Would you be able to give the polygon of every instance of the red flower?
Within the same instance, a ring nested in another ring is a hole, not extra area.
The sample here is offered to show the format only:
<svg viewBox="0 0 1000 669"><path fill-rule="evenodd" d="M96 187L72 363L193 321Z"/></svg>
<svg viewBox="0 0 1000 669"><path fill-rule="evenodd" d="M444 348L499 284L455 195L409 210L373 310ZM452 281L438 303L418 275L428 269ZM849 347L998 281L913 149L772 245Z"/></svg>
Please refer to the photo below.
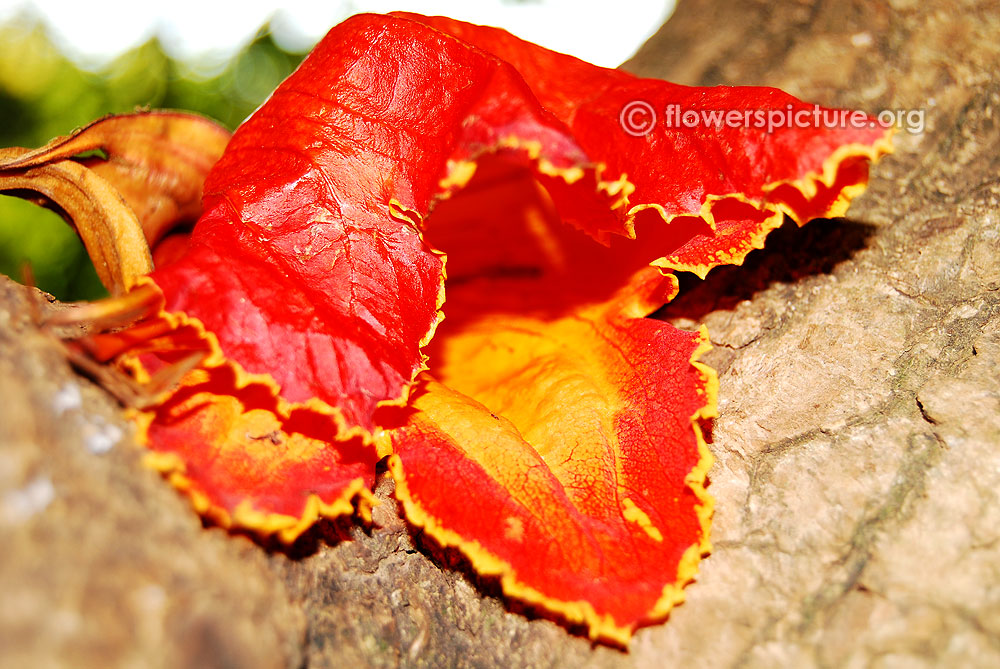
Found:
<svg viewBox="0 0 1000 669"><path fill-rule="evenodd" d="M203 212L190 238L175 242L148 279L133 271L106 273L151 313L125 332L93 336L85 342L94 357L111 359L143 381L183 373L180 383L138 416L156 464L219 525L244 527L292 541L318 517L369 511L376 460L386 455L407 517L444 545L457 546L481 573L500 575L505 593L585 624L593 637L625 644L637 625L665 616L707 550L711 505L703 485L711 462L700 425L715 415L716 377L697 357L709 347L707 332L689 333L646 317L676 294L675 269L703 274L716 265L741 262L787 214L801 224L813 217L839 216L866 183L869 163L888 150L887 130L875 124L866 128L670 126L649 116L642 132L625 132L623 110L639 100L647 112L735 110L738 118L813 108L773 88L689 88L597 67L522 41L504 32L441 18L359 15L334 28L292 76L239 128L204 183ZM25 179L25 169L53 169L73 153L62 142L30 155L7 157L0 179ZM113 184L142 183L127 199L155 244L168 216L148 232L150 180L108 172L112 162L89 164ZM151 115L111 119L118 137ZM169 127L201 128L198 121L162 115ZM97 135L98 123L69 141L72 148ZM97 137L112 158L129 151Z"/></svg>

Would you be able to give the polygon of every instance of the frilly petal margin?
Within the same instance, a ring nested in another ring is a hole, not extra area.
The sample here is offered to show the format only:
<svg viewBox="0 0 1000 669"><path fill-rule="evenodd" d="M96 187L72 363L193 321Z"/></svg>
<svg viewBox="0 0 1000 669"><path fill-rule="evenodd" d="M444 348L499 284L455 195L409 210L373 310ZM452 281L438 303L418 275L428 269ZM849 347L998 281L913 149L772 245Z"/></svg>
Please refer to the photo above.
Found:
<svg viewBox="0 0 1000 669"><path fill-rule="evenodd" d="M674 404L644 407L608 399L615 409L597 429L577 427L588 413L573 406L545 426L530 426L498 397L483 397L485 404L425 377L414 395L414 412L396 414L405 425L380 437L381 449L393 452L388 465L408 519L443 546L458 548L481 575L498 576L505 594L553 613L570 623L586 625L592 639L626 646L637 626L662 620L683 597L683 587L695 577L699 560L710 550L709 529L713 503L704 487L713 460L702 433L701 422L716 417L717 376L697 358L710 348L706 332L682 333L663 323L631 320L614 327L655 328L675 344L657 369L640 369L647 389L618 387L611 391L633 399L665 381L663 374L683 375L694 382L671 393ZM647 353L631 348L636 341L623 335L620 341L606 343L607 349L651 364ZM544 373L531 379L537 385L558 383ZM510 389L530 396L523 401L530 405L536 397L525 386ZM556 325L555 330L569 326L580 335L579 323ZM585 451L572 460L562 457L576 449ZM599 463L602 459L613 463L609 473ZM589 444L573 438L589 432ZM571 392L583 392L578 379ZM585 342L591 351L597 340ZM525 322L511 327L523 331ZM594 398L581 400L589 407ZM572 356L583 355L581 346Z"/></svg>
<svg viewBox="0 0 1000 669"><path fill-rule="evenodd" d="M263 536L276 535L282 542L291 543L321 517L333 518L354 513L356 499L359 513L369 520L377 455L373 446L360 436L336 439L336 420L312 406L291 406L276 397L271 386L254 382L240 387L232 367L227 365L188 373L167 401L134 417L139 427L139 438L151 451L145 462L168 477L171 483L190 498L196 511L224 528L242 528Z"/></svg>
<svg viewBox="0 0 1000 669"><path fill-rule="evenodd" d="M162 295L149 278L141 278L137 290L152 294L142 301L152 313L121 332L92 335L72 343L94 359L112 363L155 393L156 379L178 372L181 376L169 388L148 399L149 408L128 410L138 428L137 439L151 451L143 461L158 471L187 496L198 513L224 528L248 530L262 537L273 535L289 544L321 518L335 518L357 512L367 520L375 500L371 492L378 455L368 433L355 426L348 427L340 411L314 398L300 404L284 401L277 383L267 375L249 374L222 354L216 339L196 318L163 311Z"/></svg>
<svg viewBox="0 0 1000 669"><path fill-rule="evenodd" d="M576 151L588 157L583 163L553 144L535 152L548 163L562 168L561 178L541 179L560 211L561 218L605 243L611 233L634 237L636 223L656 211L671 232L668 244L660 245L657 266L694 272L703 278L712 267L724 264L741 264L749 250L763 247L764 237L788 215L800 225L814 218L844 216L851 199L866 188L869 165L891 151L892 129L872 117L859 118L855 112L812 106L774 88L744 86L690 87L657 80L638 78L624 71L599 68L578 59L531 44L495 27L473 25L447 18L395 13L399 17L422 23L472 45L513 65L541 105L564 125ZM621 115L627 105L641 103L658 116L646 134L630 134ZM745 120L728 126L719 116L691 125L670 116L672 111L700 114L736 113ZM759 125L771 115L776 115L775 127ZM804 114L809 123L791 121L795 114ZM578 182L589 184L590 189L580 189Z"/></svg>
<svg viewBox="0 0 1000 669"><path fill-rule="evenodd" d="M441 201L461 188L482 156L502 151L526 153L562 220L607 243L613 235L634 237L636 217L649 208L661 212L666 239L652 258L701 273L717 264L737 262L780 221L779 208L804 216L837 208L867 176L867 160L853 161L844 182L818 188L810 175L826 173L825 162L840 146L873 144L885 129L780 128L771 133L755 128L657 128L649 137L632 136L621 127L618 114L627 101L647 96L654 104L753 109L807 108L806 104L776 89L753 87L690 88L597 67L514 38L503 31L442 19L399 14L390 16L358 15L333 28L302 64L237 131L205 182L204 210L183 256L152 274L166 296L168 309L199 318L218 338L224 354L250 372L273 376L290 402L315 397L342 410L348 423L373 431L372 415L381 405L403 402L415 376L427 367L422 348L441 319L443 261L415 229Z"/></svg>
<svg viewBox="0 0 1000 669"><path fill-rule="evenodd" d="M824 160L820 173L810 172L800 179L775 182L764 186L768 201L751 200L739 194L708 198L698 216L677 215L671 216L658 209L659 215L687 240L670 254L650 263L663 269L692 272L704 279L711 268L722 265L741 265L750 251L763 248L768 234L782 224L786 214L800 227L814 218L831 218L845 215L852 199L862 193L868 185L869 166L892 151L892 129L888 129L872 144L850 144L838 148ZM630 210L633 219L649 206L638 205Z"/></svg>
<svg viewBox="0 0 1000 669"><path fill-rule="evenodd" d="M698 358L708 347L707 332L686 333L644 316L675 294L677 282L647 265L705 273L716 264L739 264L787 214L801 223L815 216L839 215L866 183L869 163L889 150L885 128L688 129L661 127L644 137L622 129L619 113L628 102L647 98L656 108L804 109L806 104L772 88L687 88L595 67L518 40L503 32L439 18L356 16L333 29L300 67L237 132L204 184L204 211L184 249L139 288L162 291L159 312L123 332L85 339L96 358L112 359L140 380L152 381L198 358L176 387L136 417L153 465L188 495L199 512L218 523L292 541L320 517L369 512L376 460L387 453L406 516L442 544L459 548L480 572L499 576L505 593L587 627L592 638L625 645L637 626L663 618L682 596L708 546L712 502L704 486L711 461L700 424L716 415L717 378ZM442 331L444 252L456 258ZM477 184L511 193L466 197ZM465 218L490 205L494 220Z"/></svg>

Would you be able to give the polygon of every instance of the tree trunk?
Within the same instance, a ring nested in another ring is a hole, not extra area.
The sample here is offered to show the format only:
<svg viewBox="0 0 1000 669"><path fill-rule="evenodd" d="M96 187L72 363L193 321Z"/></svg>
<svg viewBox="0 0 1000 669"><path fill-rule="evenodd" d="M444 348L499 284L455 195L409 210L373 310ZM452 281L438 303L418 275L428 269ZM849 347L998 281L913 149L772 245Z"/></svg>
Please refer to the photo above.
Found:
<svg viewBox="0 0 1000 669"><path fill-rule="evenodd" d="M875 113L885 109L923 111L924 130L896 133L896 152L873 169L871 189L852 206L847 219L781 228L741 267L715 269L704 282L686 281L666 316L684 328L707 322L716 348L705 357L720 373L720 416L713 428L714 551L668 621L639 631L628 653L597 645L498 597L497 584L474 577L455 555L443 554L400 522L386 481L373 528L325 525L291 556L201 525L185 502L148 469L116 404L101 390L70 371L56 343L37 328L38 316L50 307L33 292L0 279L0 653L7 666L400 666L1000 666L1000 211L1000 11L993 3L789 1L682 0L677 12L625 68L687 84L760 84L777 86L811 102Z"/></svg>

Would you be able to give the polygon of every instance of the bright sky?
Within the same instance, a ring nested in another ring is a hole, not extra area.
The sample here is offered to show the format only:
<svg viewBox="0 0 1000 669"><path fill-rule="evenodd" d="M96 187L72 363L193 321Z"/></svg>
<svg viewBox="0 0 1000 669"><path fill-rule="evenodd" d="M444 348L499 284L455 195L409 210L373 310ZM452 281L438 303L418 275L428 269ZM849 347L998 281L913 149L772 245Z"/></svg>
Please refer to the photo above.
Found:
<svg viewBox="0 0 1000 669"><path fill-rule="evenodd" d="M99 66L124 51L158 34L168 54L181 59L223 62L249 40L260 26L271 18L274 37L283 48L303 50L312 46L328 29L351 14L365 11L386 12L399 9L432 15L440 14L477 23L501 26L518 36L603 66L616 66L631 56L642 43L657 30L672 10L675 0L614 0L610 2L590 2L578 0L395 0L293 0L276 7L273 0L243 0L237 4L197 0L168 0L161 2L94 0L0 0L0 23L25 12L42 17L65 52L87 66Z"/></svg>

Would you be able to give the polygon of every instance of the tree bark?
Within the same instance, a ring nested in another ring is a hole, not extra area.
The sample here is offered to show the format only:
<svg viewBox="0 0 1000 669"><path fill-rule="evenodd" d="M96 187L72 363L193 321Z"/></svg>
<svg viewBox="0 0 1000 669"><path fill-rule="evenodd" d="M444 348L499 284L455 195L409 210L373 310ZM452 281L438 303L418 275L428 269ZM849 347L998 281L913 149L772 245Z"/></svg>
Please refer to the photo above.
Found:
<svg viewBox="0 0 1000 669"><path fill-rule="evenodd" d="M994 3L787 1L682 0L676 13L627 65L630 71L689 84L756 84L777 86L811 102L875 113L885 109L923 110L925 129L896 134L896 151L874 168L870 187L843 219L782 228L741 267L715 269L704 282L686 281L665 316L684 328L707 322L715 347L705 359L720 372L720 416L715 423L710 491L716 499L712 554L668 621L639 631L628 653L598 645L499 597L496 584L473 576L458 557L437 550L400 521L386 481L373 528L323 525L290 555L200 525L186 503L141 463L119 409L101 390L73 373L32 316L32 291L0 281L0 588L0 654L13 666L455 666L652 667L673 666L1000 666L1000 212L1000 11Z"/></svg>

